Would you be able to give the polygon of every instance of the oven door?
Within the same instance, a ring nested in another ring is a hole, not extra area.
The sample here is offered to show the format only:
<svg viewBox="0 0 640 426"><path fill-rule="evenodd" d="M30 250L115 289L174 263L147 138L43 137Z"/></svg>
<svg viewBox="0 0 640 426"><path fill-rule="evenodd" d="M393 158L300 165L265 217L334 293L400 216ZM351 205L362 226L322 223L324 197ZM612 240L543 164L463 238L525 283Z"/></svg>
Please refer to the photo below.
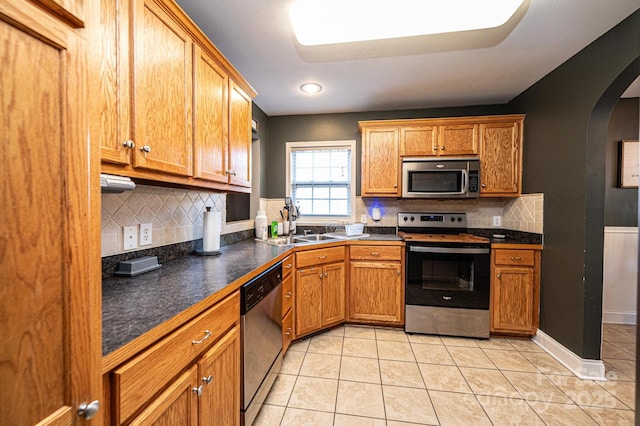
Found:
<svg viewBox="0 0 640 426"><path fill-rule="evenodd" d="M469 247L470 246L434 247L419 245L407 245L405 298L407 305L476 309L489 310L490 285L490 248L481 246Z"/></svg>

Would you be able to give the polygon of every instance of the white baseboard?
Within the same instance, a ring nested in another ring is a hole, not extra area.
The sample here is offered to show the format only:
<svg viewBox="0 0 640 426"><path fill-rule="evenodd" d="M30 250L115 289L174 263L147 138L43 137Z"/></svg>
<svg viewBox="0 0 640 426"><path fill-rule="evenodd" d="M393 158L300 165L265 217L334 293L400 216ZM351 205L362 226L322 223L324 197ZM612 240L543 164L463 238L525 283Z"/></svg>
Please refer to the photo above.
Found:
<svg viewBox="0 0 640 426"><path fill-rule="evenodd" d="M637 312L603 312L602 319L602 323L620 324L635 325L637 324Z"/></svg>
<svg viewBox="0 0 640 426"><path fill-rule="evenodd" d="M583 359L578 356L551 337L539 329L536 336L533 339L533 341L571 371L578 377L582 379L606 381L605 374L605 367L602 360L597 360Z"/></svg>

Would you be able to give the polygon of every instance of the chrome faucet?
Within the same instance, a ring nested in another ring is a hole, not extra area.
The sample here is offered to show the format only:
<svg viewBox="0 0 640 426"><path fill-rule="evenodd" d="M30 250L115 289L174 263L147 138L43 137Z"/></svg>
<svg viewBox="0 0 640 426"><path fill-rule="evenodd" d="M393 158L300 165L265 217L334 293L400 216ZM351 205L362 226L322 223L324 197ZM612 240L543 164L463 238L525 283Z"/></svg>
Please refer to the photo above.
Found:
<svg viewBox="0 0 640 426"><path fill-rule="evenodd" d="M293 223L299 216L299 209L294 205L291 197L285 197L285 209L288 213L289 231L288 235L291 240L294 234Z"/></svg>

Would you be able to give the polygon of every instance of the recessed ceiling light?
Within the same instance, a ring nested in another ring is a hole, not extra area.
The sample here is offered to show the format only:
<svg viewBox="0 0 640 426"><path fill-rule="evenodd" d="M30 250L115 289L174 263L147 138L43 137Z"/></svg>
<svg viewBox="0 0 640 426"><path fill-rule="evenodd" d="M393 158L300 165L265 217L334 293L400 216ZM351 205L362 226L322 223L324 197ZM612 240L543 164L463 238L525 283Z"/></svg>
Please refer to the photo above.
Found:
<svg viewBox="0 0 640 426"><path fill-rule="evenodd" d="M320 84L314 83L305 83L300 86L300 90L305 93L311 94L318 93L322 91L322 87Z"/></svg>
<svg viewBox="0 0 640 426"><path fill-rule="evenodd" d="M290 8L290 19L294 32L299 43L307 46L393 38L473 30L500 26L509 20L525 0L342 0L296 0Z"/></svg>

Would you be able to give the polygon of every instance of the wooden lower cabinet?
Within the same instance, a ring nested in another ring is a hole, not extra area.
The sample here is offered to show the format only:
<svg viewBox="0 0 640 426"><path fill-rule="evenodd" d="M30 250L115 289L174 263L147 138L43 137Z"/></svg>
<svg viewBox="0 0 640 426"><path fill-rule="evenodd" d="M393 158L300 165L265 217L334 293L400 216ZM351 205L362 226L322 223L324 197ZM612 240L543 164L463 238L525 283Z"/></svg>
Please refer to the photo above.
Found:
<svg viewBox="0 0 640 426"><path fill-rule="evenodd" d="M299 337L345 321L345 301L346 269L344 261L330 264L309 266L297 270L295 275L295 320L296 324L295 336ZM318 257L330 258L329 255L320 254ZM344 247L339 248L344 254Z"/></svg>
<svg viewBox="0 0 640 426"><path fill-rule="evenodd" d="M295 274L293 274L293 267L294 255L290 255L283 260L282 265L282 336L283 346L282 351L283 357L294 338L294 325L293 321L294 315L293 302L295 298L294 293L294 282Z"/></svg>
<svg viewBox="0 0 640 426"><path fill-rule="evenodd" d="M348 322L359 323L393 325L404 325L404 298L402 258L403 251L401 246L354 246L350 246L349 295L349 305Z"/></svg>
<svg viewBox="0 0 640 426"><path fill-rule="evenodd" d="M195 365L186 372L181 375L174 381L143 411L129 424L133 426L142 426L149 425L166 426L181 425L194 426L198 425L198 396L193 390L194 385L198 382L198 370Z"/></svg>
<svg viewBox="0 0 640 426"><path fill-rule="evenodd" d="M240 331L239 326L236 326L203 355L199 361L176 379L137 416L131 421L130 425L164 425L168 426L181 425L240 425Z"/></svg>
<svg viewBox="0 0 640 426"><path fill-rule="evenodd" d="M496 249L492 253L491 313L491 333L532 336L536 334L539 321L539 297L540 287L539 283L540 255L540 250Z"/></svg>

